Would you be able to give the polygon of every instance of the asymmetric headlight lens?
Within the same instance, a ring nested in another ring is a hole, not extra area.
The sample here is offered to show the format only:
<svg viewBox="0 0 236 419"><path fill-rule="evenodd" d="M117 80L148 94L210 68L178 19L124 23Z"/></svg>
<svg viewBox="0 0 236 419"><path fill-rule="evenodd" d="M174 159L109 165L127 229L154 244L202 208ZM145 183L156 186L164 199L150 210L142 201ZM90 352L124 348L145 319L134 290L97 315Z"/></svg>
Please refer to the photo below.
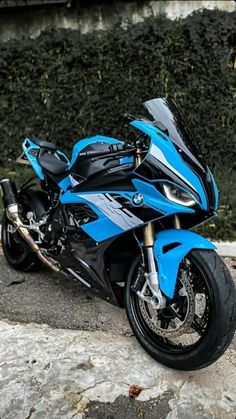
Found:
<svg viewBox="0 0 236 419"><path fill-rule="evenodd" d="M190 207L191 206L193 206L196 202L193 197L189 193L184 191L181 189L170 184L165 183L164 185L163 183L163 189L166 196L169 200L178 204Z"/></svg>

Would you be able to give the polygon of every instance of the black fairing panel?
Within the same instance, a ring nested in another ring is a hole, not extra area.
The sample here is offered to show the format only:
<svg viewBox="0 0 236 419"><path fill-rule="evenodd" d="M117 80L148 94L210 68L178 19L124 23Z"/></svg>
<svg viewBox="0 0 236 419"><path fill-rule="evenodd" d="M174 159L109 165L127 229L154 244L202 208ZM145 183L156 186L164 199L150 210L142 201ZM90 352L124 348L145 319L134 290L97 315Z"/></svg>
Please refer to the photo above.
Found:
<svg viewBox="0 0 236 419"><path fill-rule="evenodd" d="M155 162L155 160L153 164L153 159L151 155L147 155L145 159L142 163L136 170L136 174L146 179L155 180L161 179L164 180L174 182L179 185L186 189L191 193L195 195L199 200L200 198L196 191L183 181L173 172L165 166L159 161L159 167L157 167ZM208 166L204 172L191 160L188 157L184 152L181 153L182 157L185 162L198 177L202 185L205 190L208 203L208 209L211 210L215 209L216 203L216 198L210 171Z"/></svg>
<svg viewBox="0 0 236 419"><path fill-rule="evenodd" d="M114 290L117 283L126 281L128 272L133 260L137 257L139 250L137 243L134 238L132 233L126 233L126 237L115 237L98 244L88 237L84 237L81 241L75 238L71 239L70 243L61 255L55 257L66 271L69 267L75 272L81 275L81 277L91 285L91 290L99 297L116 306L121 304L116 297Z"/></svg>
<svg viewBox="0 0 236 419"><path fill-rule="evenodd" d="M120 170L116 173L111 174L103 173L99 177L95 175L79 184L73 188L72 193L92 192L109 193L115 200L121 204L123 209L126 209L132 212L132 213L143 221L146 222L157 219L166 215L145 205L139 206L141 207L132 205L130 201L122 197L119 193L128 192L137 192L132 182L133 178L134 179L138 177L132 173L133 172Z"/></svg>
<svg viewBox="0 0 236 419"><path fill-rule="evenodd" d="M78 175L86 179L105 170L113 168L120 165L119 159L112 157L107 156L103 158L96 159L88 157L80 157L80 153L75 162L71 168L71 173ZM96 151L98 152L107 151L107 143L101 142L97 142L99 143L94 143L88 146L83 149L83 153L90 151Z"/></svg>
<svg viewBox="0 0 236 419"><path fill-rule="evenodd" d="M59 189L58 183L67 176L68 176L70 171L69 166L67 161L62 154L58 153L56 149L41 148L39 152L38 158L38 162L42 168L42 170L46 178L50 185L51 189L55 190Z"/></svg>
<svg viewBox="0 0 236 419"><path fill-rule="evenodd" d="M36 216L36 219L40 219L48 210L50 205L49 206L48 194L40 189L38 185L35 185L37 184L27 187L21 189L19 193L20 200L26 204L26 205L30 203L30 206Z"/></svg>
<svg viewBox="0 0 236 419"><path fill-rule="evenodd" d="M213 211L216 207L216 197L213 185L210 169L208 168L207 167L207 171L204 177L203 178L204 187L205 187L207 193L207 197L208 201L209 209Z"/></svg>
<svg viewBox="0 0 236 419"><path fill-rule="evenodd" d="M85 180L77 186L73 188L73 192L79 192L102 191L104 192L109 191L124 191L135 192L135 189L133 185L132 180L134 176L131 172L125 171L120 168L116 173L108 174L107 171L101 173L98 178L96 174L92 176L87 180Z"/></svg>

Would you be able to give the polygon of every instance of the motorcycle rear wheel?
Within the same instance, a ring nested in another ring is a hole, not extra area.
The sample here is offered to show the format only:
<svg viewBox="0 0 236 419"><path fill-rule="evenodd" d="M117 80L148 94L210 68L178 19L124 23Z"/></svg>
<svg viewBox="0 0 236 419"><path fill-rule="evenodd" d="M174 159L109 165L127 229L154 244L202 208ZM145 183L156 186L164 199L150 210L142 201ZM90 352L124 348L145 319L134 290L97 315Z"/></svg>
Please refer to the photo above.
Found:
<svg viewBox="0 0 236 419"><path fill-rule="evenodd" d="M178 287L181 281L180 275L184 268L188 269L190 296L194 295L195 300L199 295L205 298L201 314L194 313L191 322L186 329L180 329L186 332L183 337L187 343L178 342L183 336L171 338L172 329L170 327L172 320L168 320L167 309L161 312L156 309L156 315L152 318L150 309L146 303L146 312L144 303L131 288L137 278L139 268L141 263L140 258L136 259L131 268L125 291L125 302L128 319L131 327L137 339L143 348L157 361L173 369L190 371L203 368L213 363L222 356L232 341L236 326L235 289L233 281L227 267L215 251L211 250L193 250L187 255L182 264L178 276L177 287L179 291L175 293L174 299L168 302L171 311L175 307L176 312L181 319L191 311L187 306L187 293L179 292L184 289L183 283ZM191 307L196 309L198 301L193 301ZM183 308L180 316L180 306ZM160 324L165 326L160 329ZM198 337L196 341L191 341Z"/></svg>
<svg viewBox="0 0 236 419"><path fill-rule="evenodd" d="M15 269L22 272L33 272L41 268L41 264L35 253L33 253L29 246L17 231L14 231L13 224L9 220L6 215L6 213L4 213L2 221L2 238L1 236L3 252L6 259L9 265Z"/></svg>

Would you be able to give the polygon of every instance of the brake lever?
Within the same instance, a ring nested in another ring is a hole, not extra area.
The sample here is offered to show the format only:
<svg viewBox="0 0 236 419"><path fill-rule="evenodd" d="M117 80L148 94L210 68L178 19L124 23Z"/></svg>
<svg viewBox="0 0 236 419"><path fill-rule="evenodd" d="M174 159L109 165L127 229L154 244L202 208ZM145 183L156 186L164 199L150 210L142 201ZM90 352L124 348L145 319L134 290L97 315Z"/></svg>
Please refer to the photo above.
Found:
<svg viewBox="0 0 236 419"><path fill-rule="evenodd" d="M118 159L120 157L132 154L134 153L136 149L134 148L131 150L124 150L119 152L107 154L102 155L92 158L91 159L92 162L108 157L108 158L113 157Z"/></svg>

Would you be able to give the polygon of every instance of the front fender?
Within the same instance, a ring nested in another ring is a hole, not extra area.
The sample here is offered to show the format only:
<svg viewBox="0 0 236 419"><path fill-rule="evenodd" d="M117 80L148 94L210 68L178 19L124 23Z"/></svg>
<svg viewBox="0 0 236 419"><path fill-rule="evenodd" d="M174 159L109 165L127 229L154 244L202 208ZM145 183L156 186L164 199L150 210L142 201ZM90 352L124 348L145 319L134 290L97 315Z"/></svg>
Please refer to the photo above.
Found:
<svg viewBox="0 0 236 419"><path fill-rule="evenodd" d="M155 258L158 266L160 290L168 297L173 299L179 267L182 260L192 249L216 249L216 246L206 239L191 231L179 229L170 229L157 233L154 245Z"/></svg>

